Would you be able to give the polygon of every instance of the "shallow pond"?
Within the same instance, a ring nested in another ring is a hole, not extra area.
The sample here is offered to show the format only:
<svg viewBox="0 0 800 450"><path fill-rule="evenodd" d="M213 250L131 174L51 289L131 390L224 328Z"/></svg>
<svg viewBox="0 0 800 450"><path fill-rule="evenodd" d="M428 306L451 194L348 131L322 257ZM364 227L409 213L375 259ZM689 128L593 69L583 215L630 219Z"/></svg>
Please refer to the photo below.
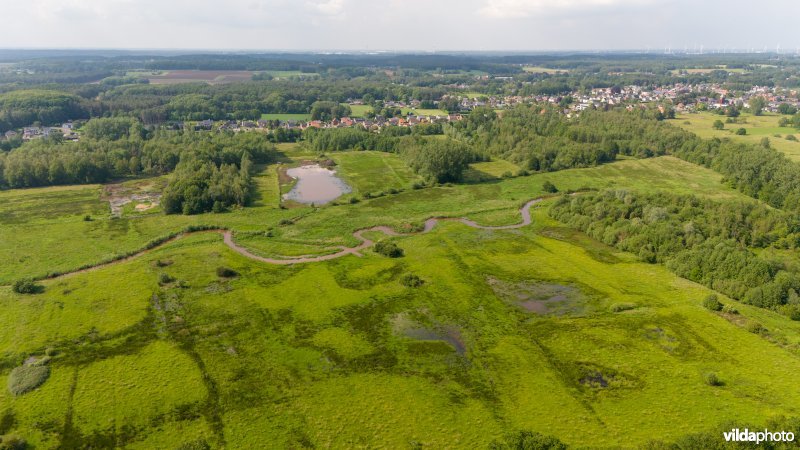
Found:
<svg viewBox="0 0 800 450"><path fill-rule="evenodd" d="M300 203L309 204L322 205L330 202L344 194L350 193L352 190L345 182L336 176L336 172L322 167L318 165L307 165L299 167L293 168L287 170L287 174L298 181L291 191L282 197L286 200L292 200Z"/></svg>

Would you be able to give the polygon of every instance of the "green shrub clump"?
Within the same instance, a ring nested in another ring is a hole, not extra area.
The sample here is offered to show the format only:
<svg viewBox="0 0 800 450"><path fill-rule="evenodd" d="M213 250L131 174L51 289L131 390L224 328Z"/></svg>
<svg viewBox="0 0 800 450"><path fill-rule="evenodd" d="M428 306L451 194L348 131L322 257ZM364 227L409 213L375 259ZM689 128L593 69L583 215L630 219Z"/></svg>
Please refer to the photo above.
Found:
<svg viewBox="0 0 800 450"><path fill-rule="evenodd" d="M623 312L624 311L631 310L636 308L636 305L631 303L616 303L611 306L610 310L615 313Z"/></svg>
<svg viewBox="0 0 800 450"><path fill-rule="evenodd" d="M551 182L549 181L545 181L542 186L543 191L549 193L557 193L558 191L557 187Z"/></svg>
<svg viewBox="0 0 800 450"><path fill-rule="evenodd" d="M740 313L738 311L733 305L727 304L723 306L722 311L722 312L727 314L736 315Z"/></svg>
<svg viewBox="0 0 800 450"><path fill-rule="evenodd" d="M375 244L374 249L375 252L384 256L391 258L398 258L404 256L404 251L395 244L396 243L385 241L380 241Z"/></svg>
<svg viewBox="0 0 800 450"><path fill-rule="evenodd" d="M24 294L34 294L42 292L44 290L43 286L37 284L31 279L26 278L18 280L14 283L12 288L15 293Z"/></svg>
<svg viewBox="0 0 800 450"><path fill-rule="evenodd" d="M9 434L0 436L0 450L23 450L29 448L27 442L19 436Z"/></svg>
<svg viewBox="0 0 800 450"><path fill-rule="evenodd" d="M425 282L419 276L409 273L405 273L400 279L401 284L407 287L416 288L422 286Z"/></svg>
<svg viewBox="0 0 800 450"><path fill-rule="evenodd" d="M17 367L11 371L8 380L8 389L13 395L18 396L33 390L42 385L48 378L50 374L50 368L46 365L39 364L35 365L25 365Z"/></svg>
<svg viewBox="0 0 800 450"><path fill-rule="evenodd" d="M719 386L723 385L722 381L719 378L715 373L711 372L706 374L705 373L704 379L707 385L712 386Z"/></svg>
<svg viewBox="0 0 800 450"><path fill-rule="evenodd" d="M171 283L175 281L175 278L166 273L161 272L159 275L158 281L161 286Z"/></svg>
<svg viewBox="0 0 800 450"><path fill-rule="evenodd" d="M527 431L522 431L508 436L503 440L496 440L489 445L490 450L515 450L519 449L532 450L567 450L568 446L554 437L544 435L537 432Z"/></svg>
<svg viewBox="0 0 800 450"><path fill-rule="evenodd" d="M723 304L719 302L717 295L713 294L708 295L703 301L703 306L707 309L711 311L721 311L723 308Z"/></svg>
<svg viewBox="0 0 800 450"><path fill-rule="evenodd" d="M216 270L217 276L223 278L231 278L235 277L239 275L239 273L232 269L225 267L220 266Z"/></svg>
<svg viewBox="0 0 800 450"><path fill-rule="evenodd" d="M755 334L763 334L767 332L767 330L761 323L754 321L751 320L746 323L745 328L748 331Z"/></svg>

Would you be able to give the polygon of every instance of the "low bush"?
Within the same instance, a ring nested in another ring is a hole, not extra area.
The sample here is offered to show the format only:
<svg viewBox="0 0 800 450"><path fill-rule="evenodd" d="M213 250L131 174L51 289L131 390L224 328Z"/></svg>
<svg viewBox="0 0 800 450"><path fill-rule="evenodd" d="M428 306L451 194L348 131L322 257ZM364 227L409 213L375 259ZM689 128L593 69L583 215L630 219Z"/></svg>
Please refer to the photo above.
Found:
<svg viewBox="0 0 800 450"><path fill-rule="evenodd" d="M398 258L404 256L404 251L395 244L396 243L385 241L380 241L375 244L374 249L375 252L384 256L392 258Z"/></svg>
<svg viewBox="0 0 800 450"><path fill-rule="evenodd" d="M504 440L495 440L489 445L490 450L516 450L520 449L529 450L565 450L569 447L556 438L531 431L521 431L517 433L509 435Z"/></svg>
<svg viewBox="0 0 800 450"><path fill-rule="evenodd" d="M703 307L711 311L720 311L723 309L723 305L719 301L717 295L713 294L709 294L703 301Z"/></svg>
<svg viewBox="0 0 800 450"><path fill-rule="evenodd" d="M171 283L175 281L175 278L166 273L160 273L159 276L158 280L160 285L165 285Z"/></svg>
<svg viewBox="0 0 800 450"><path fill-rule="evenodd" d="M545 181L542 186L543 191L549 193L557 193L558 191L557 187L551 182L549 181Z"/></svg>
<svg viewBox="0 0 800 450"><path fill-rule="evenodd" d="M12 289L15 293L24 294L35 294L40 293L44 291L44 287L35 283L32 279L25 278L18 280L13 284Z"/></svg>
<svg viewBox="0 0 800 450"><path fill-rule="evenodd" d="M48 378L50 374L50 368L45 365L23 365L12 370L8 378L8 389L13 395L18 396L33 390L42 385Z"/></svg>
<svg viewBox="0 0 800 450"><path fill-rule="evenodd" d="M738 310L732 305L728 304L727 304L723 306L722 311L723 313L735 315L739 314Z"/></svg>
<svg viewBox="0 0 800 450"><path fill-rule="evenodd" d="M18 435L6 435L0 436L0 450L23 450L29 448L28 443Z"/></svg>
<svg viewBox="0 0 800 450"><path fill-rule="evenodd" d="M216 273L218 277L225 278L231 278L235 277L239 275L239 273L232 269L225 267L221 266L216 269Z"/></svg>
<svg viewBox="0 0 800 450"><path fill-rule="evenodd" d="M409 273L405 273L400 279L401 284L407 287L416 288L422 286L425 282L419 276Z"/></svg>
<svg viewBox="0 0 800 450"><path fill-rule="evenodd" d="M610 310L615 313L624 312L622 311L632 310L636 308L636 305L631 303L616 303L611 306Z"/></svg>
<svg viewBox="0 0 800 450"><path fill-rule="evenodd" d="M745 325L745 329L750 332L756 334L762 334L767 332L767 330L761 323L754 321L750 320L749 319Z"/></svg>
<svg viewBox="0 0 800 450"><path fill-rule="evenodd" d="M704 375L704 380L707 385L712 386L721 386L724 384L723 383L715 373L711 372Z"/></svg>

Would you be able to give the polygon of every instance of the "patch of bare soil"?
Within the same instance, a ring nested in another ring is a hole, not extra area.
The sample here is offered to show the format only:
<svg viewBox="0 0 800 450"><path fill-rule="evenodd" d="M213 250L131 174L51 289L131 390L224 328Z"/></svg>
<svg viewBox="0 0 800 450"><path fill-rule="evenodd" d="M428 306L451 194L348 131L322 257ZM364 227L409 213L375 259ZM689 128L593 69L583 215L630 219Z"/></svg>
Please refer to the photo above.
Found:
<svg viewBox="0 0 800 450"><path fill-rule="evenodd" d="M113 217L121 217L125 206L131 203L136 203L135 208L136 212L144 212L159 206L161 197L161 192L151 185L127 186L121 183L105 185L103 192L103 199L109 202L111 213Z"/></svg>

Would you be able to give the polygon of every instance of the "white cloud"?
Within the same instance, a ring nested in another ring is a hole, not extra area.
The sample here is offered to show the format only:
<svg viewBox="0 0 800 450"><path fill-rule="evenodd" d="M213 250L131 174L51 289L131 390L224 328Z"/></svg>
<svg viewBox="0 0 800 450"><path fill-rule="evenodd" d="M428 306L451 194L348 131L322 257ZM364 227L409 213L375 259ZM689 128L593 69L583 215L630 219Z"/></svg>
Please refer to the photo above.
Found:
<svg viewBox="0 0 800 450"><path fill-rule="evenodd" d="M345 0L325 0L319 1L310 1L306 2L306 6L311 10L320 14L328 16L337 16L344 13L345 5Z"/></svg>
<svg viewBox="0 0 800 450"><path fill-rule="evenodd" d="M483 15L494 18L520 18L577 12L615 7L635 6L649 3L653 0L486 0L484 5L478 12Z"/></svg>

